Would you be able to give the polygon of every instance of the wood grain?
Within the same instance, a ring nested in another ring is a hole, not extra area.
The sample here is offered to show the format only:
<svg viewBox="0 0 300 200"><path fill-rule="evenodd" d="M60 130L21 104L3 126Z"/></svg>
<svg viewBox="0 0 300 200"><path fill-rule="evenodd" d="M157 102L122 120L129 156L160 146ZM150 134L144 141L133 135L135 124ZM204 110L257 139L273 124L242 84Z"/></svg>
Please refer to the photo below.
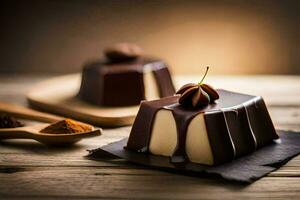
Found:
<svg viewBox="0 0 300 200"><path fill-rule="evenodd" d="M79 73L52 78L35 85L28 93L27 96L28 101L31 107L43 111L61 115L96 125L112 127L132 124L135 116L138 110L138 106L114 108L101 107L88 104L78 98L75 98L79 90L81 81L81 76ZM293 76L279 78L276 76L242 76L238 77L224 76L214 76L206 81L219 88L222 87L233 91L264 96L269 106L299 106L300 104L297 100L297 95L300 95L300 82L298 78ZM179 76L174 78L177 88L183 85L186 81L197 82L199 78L198 76ZM276 83L276 87L274 87L274 83Z"/></svg>
<svg viewBox="0 0 300 200"><path fill-rule="evenodd" d="M0 103L0 112L5 114L13 116L17 118L33 120L34 121L46 122L47 123L52 123L64 119L61 117L50 114L41 112L22 106L18 106L18 105L1 102Z"/></svg>
<svg viewBox="0 0 300 200"><path fill-rule="evenodd" d="M13 173L7 173L1 176L1 180L7 184L0 184L1 197L40 197L79 198L114 198L137 199L151 199L155 198L160 199L213 199L222 197L222 199L249 198L296 198L299 191L300 178L288 177L267 177L250 185L244 185L234 184L218 180L194 177L190 177L145 169L130 169L91 167L93 168L62 167L38 168L36 167Z"/></svg>
<svg viewBox="0 0 300 200"><path fill-rule="evenodd" d="M70 148L51 148L29 140L6 141L0 143L0 199L122 199L240 199L300 199L300 155L276 171L250 185L242 185L235 183L231 183L220 180L186 176L154 170L131 164L121 159L108 161L103 160L95 161L89 160L85 157L88 153L86 149L93 149L128 136L131 127L124 127L112 129L104 129L102 137L85 140ZM282 88L294 88L299 86L300 78L280 77L272 77L277 82L288 82L282 86L265 92L268 100L269 111L276 128L295 130L300 130L300 105L296 105L300 100L299 90L294 93L290 91L285 94L293 100L287 100L281 97L282 101L280 101L280 93ZM9 100L18 103L24 103L24 95L33 83L41 79L30 76L20 78L16 77L3 79L0 75L0 101ZM244 87L251 89L251 77L245 78L246 86L241 85L240 90ZM266 79L259 80L260 84L271 79L267 76ZM225 80L225 86L230 84ZM237 77L239 81L244 80ZM231 82L235 80L233 76Z"/></svg>

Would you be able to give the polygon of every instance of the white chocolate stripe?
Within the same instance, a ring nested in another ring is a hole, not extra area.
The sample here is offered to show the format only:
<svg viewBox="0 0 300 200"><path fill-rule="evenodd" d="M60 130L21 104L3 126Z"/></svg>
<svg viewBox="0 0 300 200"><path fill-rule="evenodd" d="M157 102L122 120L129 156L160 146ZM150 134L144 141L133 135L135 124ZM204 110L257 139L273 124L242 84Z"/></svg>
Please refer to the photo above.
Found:
<svg viewBox="0 0 300 200"><path fill-rule="evenodd" d="M213 110L205 112L206 113L215 113L221 111L219 110L224 111L232 111L237 109L241 107L241 105L235 105L237 106L233 106L220 109ZM244 105L248 105L254 102L256 104L257 101L261 99L261 97L259 96L256 97L243 103L242 106Z"/></svg>
<svg viewBox="0 0 300 200"><path fill-rule="evenodd" d="M224 119L224 120L226 127L228 135L229 136L233 151L234 155L233 155L235 159L236 155L236 149L232 139L230 130L229 129L226 117L225 112L221 109Z"/></svg>
<svg viewBox="0 0 300 200"><path fill-rule="evenodd" d="M248 105L244 104L243 103L244 108L245 108L247 120L248 122L248 126L249 126L252 137L255 144L255 149L254 150L258 149L257 148L257 140L254 134L251 124L248 113L248 111L246 106Z"/></svg>

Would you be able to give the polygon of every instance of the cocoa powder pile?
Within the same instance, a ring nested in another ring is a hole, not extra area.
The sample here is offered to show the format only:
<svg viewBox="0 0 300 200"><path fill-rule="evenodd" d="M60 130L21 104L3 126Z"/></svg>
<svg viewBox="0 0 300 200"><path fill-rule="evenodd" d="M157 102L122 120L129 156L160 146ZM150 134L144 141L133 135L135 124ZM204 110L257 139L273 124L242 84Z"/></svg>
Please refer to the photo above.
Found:
<svg viewBox="0 0 300 200"><path fill-rule="evenodd" d="M22 123L15 118L11 116L5 115L1 115L0 118L0 128L13 128L22 127L23 125Z"/></svg>
<svg viewBox="0 0 300 200"><path fill-rule="evenodd" d="M87 124L86 124L69 119L65 119L51 124L40 131L41 133L56 134L64 134L79 133L83 132L92 131L93 127Z"/></svg>

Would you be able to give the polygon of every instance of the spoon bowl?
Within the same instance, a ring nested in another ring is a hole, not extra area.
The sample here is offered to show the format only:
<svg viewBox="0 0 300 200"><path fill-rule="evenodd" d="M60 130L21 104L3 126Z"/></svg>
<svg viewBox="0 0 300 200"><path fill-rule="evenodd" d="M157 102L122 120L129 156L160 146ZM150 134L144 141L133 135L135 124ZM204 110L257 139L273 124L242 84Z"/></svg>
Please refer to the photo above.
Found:
<svg viewBox="0 0 300 200"><path fill-rule="evenodd" d="M0 129L0 140L9 139L32 139L44 144L48 145L57 146L68 145L73 144L81 140L82 139L101 135L102 131L102 129L97 129L93 128L91 131L74 133L60 134L55 134L43 133L39 132L44 128L50 124L39 124L37 125L29 126L14 128L4 128Z"/></svg>

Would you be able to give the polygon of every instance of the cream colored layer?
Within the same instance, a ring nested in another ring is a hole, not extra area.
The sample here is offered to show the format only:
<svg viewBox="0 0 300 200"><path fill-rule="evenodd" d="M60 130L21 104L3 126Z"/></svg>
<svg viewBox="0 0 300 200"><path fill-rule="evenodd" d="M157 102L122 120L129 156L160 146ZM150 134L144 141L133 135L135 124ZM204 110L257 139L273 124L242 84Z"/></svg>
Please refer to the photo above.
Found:
<svg viewBox="0 0 300 200"><path fill-rule="evenodd" d="M162 109L157 112L154 121L151 136L149 148L150 152L155 155L166 156L171 156L173 153L177 145L177 132L175 120L173 116L172 111L163 109ZM205 120L203 114L199 114L191 120L187 130L186 147L186 152L188 157L190 161L197 163L209 165L213 165L213 156L206 129Z"/></svg>
<svg viewBox="0 0 300 200"><path fill-rule="evenodd" d="M144 80L145 94L146 100L151 100L158 99L160 98L159 94L159 90L156 82L152 71L150 67L146 66L145 67L143 73L144 73L144 77L143 75Z"/></svg>
<svg viewBox="0 0 300 200"><path fill-rule="evenodd" d="M155 155L170 156L171 156L175 149L177 144L177 140L176 125L172 112L163 109L158 111L155 117L152 129L151 137L149 147L150 152Z"/></svg>
<svg viewBox="0 0 300 200"><path fill-rule="evenodd" d="M188 157L192 162L204 164L209 165L213 165L214 161L212 152L209 140L205 123L204 114L199 114L192 119L188 127L186 139L186 152Z"/></svg>

